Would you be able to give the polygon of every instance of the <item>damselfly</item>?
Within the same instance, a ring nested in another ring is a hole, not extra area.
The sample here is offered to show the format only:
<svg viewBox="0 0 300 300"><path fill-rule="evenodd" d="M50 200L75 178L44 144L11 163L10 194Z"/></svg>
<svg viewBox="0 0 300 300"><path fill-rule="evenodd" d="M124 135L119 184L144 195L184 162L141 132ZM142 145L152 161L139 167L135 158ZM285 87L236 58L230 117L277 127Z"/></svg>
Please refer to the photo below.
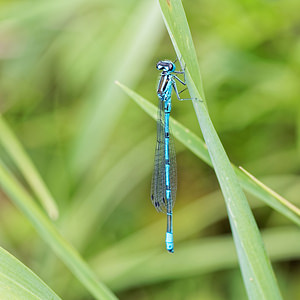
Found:
<svg viewBox="0 0 300 300"><path fill-rule="evenodd" d="M173 139L170 135L169 120L171 109L171 97L173 88L178 99L179 100L191 100L191 98L184 99L180 98L176 83L176 80L185 86L187 84L175 75L178 74L184 74L184 71L177 71L174 62L167 60L157 62L156 68L162 71L159 83L158 84L157 93L159 100L157 126L157 140L155 152L155 160L151 186L151 200L157 211L167 213L166 248L170 253L174 253L173 230L173 208L175 201L177 186L177 180L176 157Z"/></svg>

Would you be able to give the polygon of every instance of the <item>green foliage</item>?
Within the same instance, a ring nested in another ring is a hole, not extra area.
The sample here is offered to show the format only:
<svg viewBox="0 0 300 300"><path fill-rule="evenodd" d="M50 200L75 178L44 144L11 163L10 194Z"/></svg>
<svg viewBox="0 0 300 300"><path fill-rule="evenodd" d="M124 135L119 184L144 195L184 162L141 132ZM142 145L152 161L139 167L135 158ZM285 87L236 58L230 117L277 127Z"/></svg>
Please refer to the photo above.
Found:
<svg viewBox="0 0 300 300"><path fill-rule="evenodd" d="M57 205L51 195L34 166L19 142L12 132L11 132L9 127L6 123L4 119L0 116L0 140L7 153L9 153L10 157L14 160L17 167L20 167L21 171L26 179L27 179L28 183L32 188L51 218L56 219L58 216L58 212Z"/></svg>
<svg viewBox="0 0 300 300"><path fill-rule="evenodd" d="M259 198L278 211L282 214L289 218L298 225L300 225L300 211L298 208L258 180L252 175L241 167L240 169L233 165L232 166L236 173L241 185L250 193ZM204 142L187 128L172 118L170 118L170 122L172 125L172 132L174 136L201 159L210 166L213 166L206 146ZM153 118L156 119L157 113L157 108L148 101L136 93L120 83L116 82L139 106Z"/></svg>
<svg viewBox="0 0 300 300"><path fill-rule="evenodd" d="M46 299L57 300L61 299L39 278L35 274L2 248L0 248L0 297L3 299Z"/></svg>
<svg viewBox="0 0 300 300"><path fill-rule="evenodd" d="M200 130L190 102L173 101L174 132L183 144L176 145L178 166L179 186L174 218L176 252L172 258L164 249L165 215L156 214L149 199L149 192L155 143L155 122L140 110L114 83L117 79L157 105L155 90L158 73L154 66L159 59L176 57L156 1L116 0L5 1L0 3L0 109L1 115L0 156L7 168L1 169L0 224L0 245L29 267L64 299L87 299L106 286L121 299L246 299L246 294L241 281L227 219L225 206L214 173L193 153L210 163L202 140L191 133ZM197 88L203 99L205 94L212 121L232 162L243 167L296 206L292 207L278 202L281 198L265 189L239 170L236 175L249 187L249 202L261 229L266 248L274 266L280 289L285 299L299 299L299 246L295 224L298 220L299 194L299 87L300 45L297 30L298 23L299 1L233 1L197 0L184 3L196 50L195 54L183 58L187 67L190 89ZM58 205L59 219L51 222L39 206L45 207ZM195 55L200 64L204 83L202 88L200 75ZM181 40L176 51L186 44ZM187 135L183 134L187 127L191 132ZM182 24L180 17L174 24Z"/></svg>
<svg viewBox="0 0 300 300"><path fill-rule="evenodd" d="M73 273L97 299L116 299L115 297L104 285L97 281L96 277L79 255L60 235L55 228L46 217L42 214L37 206L31 198L26 192L23 187L19 185L10 173L6 169L0 160L0 180L3 190L23 213L33 225L35 229L40 235L41 237L63 261Z"/></svg>

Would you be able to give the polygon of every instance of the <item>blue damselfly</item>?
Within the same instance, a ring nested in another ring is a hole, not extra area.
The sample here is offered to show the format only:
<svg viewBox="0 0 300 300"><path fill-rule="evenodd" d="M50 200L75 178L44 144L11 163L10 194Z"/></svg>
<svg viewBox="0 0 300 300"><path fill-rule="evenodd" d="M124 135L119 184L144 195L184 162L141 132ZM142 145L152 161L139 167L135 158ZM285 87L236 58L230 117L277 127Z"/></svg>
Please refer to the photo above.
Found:
<svg viewBox="0 0 300 300"><path fill-rule="evenodd" d="M175 201L177 186L177 180L176 157L173 139L170 133L169 124L169 120L171 109L171 98L172 90L174 90L178 100L191 100L191 98L180 98L176 83L176 80L185 86L187 84L175 75L178 74L184 74L184 71L176 71L175 63L168 60L158 61L156 68L162 71L157 90L157 94L159 99L157 125L157 139L155 153L155 160L151 186L151 200L157 211L167 213L166 248L170 253L174 253L173 230L173 208Z"/></svg>

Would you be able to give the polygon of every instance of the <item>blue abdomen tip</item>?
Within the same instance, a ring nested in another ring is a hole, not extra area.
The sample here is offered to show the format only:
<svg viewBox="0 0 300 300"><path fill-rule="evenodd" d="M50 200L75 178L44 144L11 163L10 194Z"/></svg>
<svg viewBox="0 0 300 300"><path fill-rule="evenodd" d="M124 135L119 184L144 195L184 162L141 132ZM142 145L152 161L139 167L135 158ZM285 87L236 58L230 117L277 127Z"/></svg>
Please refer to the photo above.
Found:
<svg viewBox="0 0 300 300"><path fill-rule="evenodd" d="M167 232L166 233L166 247L167 251L171 252L169 253L174 253L174 248L173 237L173 233Z"/></svg>

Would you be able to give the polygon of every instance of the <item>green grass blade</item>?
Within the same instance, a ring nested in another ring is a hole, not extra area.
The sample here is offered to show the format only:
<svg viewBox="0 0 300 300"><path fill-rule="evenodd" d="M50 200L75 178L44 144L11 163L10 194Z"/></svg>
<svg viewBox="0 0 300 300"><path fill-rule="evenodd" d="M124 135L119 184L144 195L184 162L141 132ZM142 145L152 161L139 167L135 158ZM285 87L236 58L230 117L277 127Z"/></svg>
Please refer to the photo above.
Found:
<svg viewBox="0 0 300 300"><path fill-rule="evenodd" d="M204 100L204 94L201 82L200 72L197 67L197 62L196 55L188 25L181 1L162 0L164 1L159 1L166 26L177 54L180 60L181 64L185 66L187 82L191 96L198 100L193 101L194 108L208 149L209 154L224 196L227 208L232 231L243 277L247 292L250 299L282 299L280 293L271 265L266 253L265 248L255 221L245 196L239 185L237 177L232 167L210 119Z"/></svg>
<svg viewBox="0 0 300 300"><path fill-rule="evenodd" d="M299 216L300 214L300 210L294 205L288 201L288 200L281 196L277 193L261 182L258 179L243 168L240 165L239 169L243 172L254 182L265 191L270 195L271 195L284 205L286 207L290 208L290 210L295 211Z"/></svg>
<svg viewBox="0 0 300 300"><path fill-rule="evenodd" d="M236 173L240 183L246 191L255 196L280 213L285 216L297 225L300 225L300 210L290 202L278 194L268 187L265 189L263 183L253 177L248 176L237 167L232 165ZM212 163L206 146L202 139L197 136L187 128L171 117L170 120L173 135L197 156L211 167ZM157 107L141 96L120 83L117 83L139 106L155 120L157 116Z"/></svg>
<svg viewBox="0 0 300 300"><path fill-rule="evenodd" d="M95 274L88 266L78 253L59 233L53 225L41 211L31 197L21 185L16 180L13 176L4 166L0 160L0 185L4 191L21 211L25 214L28 219L32 224L41 237L53 250L61 259L70 270L78 279L90 292L97 299L117 299L105 285L98 281Z"/></svg>
<svg viewBox="0 0 300 300"><path fill-rule="evenodd" d="M206 106L204 102L204 94L201 82L200 72L197 66L197 58L190 31L183 7L180 0L159 0L159 2L164 20L178 57L180 58L182 64L186 66L187 83L192 97L198 99L193 101L193 104L204 139L226 203L229 218L245 286L250 299L282 299L276 279L273 272L271 264L265 250L263 242L254 218L246 198L239 184L238 180L212 123Z"/></svg>
<svg viewBox="0 0 300 300"><path fill-rule="evenodd" d="M13 256L2 248L0 246L0 299L26 299L30 300L43 299L60 300L58 299L62 299L56 295L41 279L28 268L19 261Z"/></svg>
<svg viewBox="0 0 300 300"><path fill-rule="evenodd" d="M201 77L200 71L198 67L196 54L191 35L181 1L179 0L162 0L158 1L161 9L163 18L169 34L177 55L182 66L184 66L187 81L191 95L191 96L201 100L201 101L205 101L205 96L203 87ZM190 74L194 75L192 76L193 80L191 80ZM193 85L193 89L191 89L191 85ZM193 92L197 95L193 95L192 91Z"/></svg>
<svg viewBox="0 0 300 300"><path fill-rule="evenodd" d="M241 228L236 228L237 226L241 226L243 232L241 238L242 242L238 239L239 242L244 243L245 249L249 251L248 258L242 256L242 260L239 256L245 282L245 271L249 280L245 284L250 299L273 299L281 299L280 293L269 262L265 253L261 239L246 199L244 204L248 209L247 215L251 220L248 224L248 218L243 210L238 210L236 218L236 225L235 230L239 231ZM203 142L182 125L172 119L171 122L174 136L185 143L185 145L198 155L203 160L210 165L212 165L209 156L208 150ZM236 168L239 177L245 187L251 192L256 191L253 194L259 195L266 203L272 202L275 207L293 220L299 222L299 215L297 219L295 212L290 210L290 206L288 207L284 205L270 193L248 177L247 181L243 176L247 177L243 172ZM132 91L119 83L117 84L131 97L150 115L155 119L157 114L155 106ZM255 235L251 232L254 226L257 231ZM264 256L257 256L262 249ZM230 203L228 210L230 210L233 203ZM243 226L238 225L241 221ZM233 212L238 208L234 207ZM235 195L232 199L236 199ZM256 243L260 243L257 247ZM239 245L237 247L243 247ZM254 261L249 261L251 259Z"/></svg>
<svg viewBox="0 0 300 300"><path fill-rule="evenodd" d="M29 157L21 144L2 116L0 114L0 144L2 144L5 149L10 157L21 172L24 177L45 209L48 214L52 219L56 219L58 216L58 210L57 205L37 170Z"/></svg>

